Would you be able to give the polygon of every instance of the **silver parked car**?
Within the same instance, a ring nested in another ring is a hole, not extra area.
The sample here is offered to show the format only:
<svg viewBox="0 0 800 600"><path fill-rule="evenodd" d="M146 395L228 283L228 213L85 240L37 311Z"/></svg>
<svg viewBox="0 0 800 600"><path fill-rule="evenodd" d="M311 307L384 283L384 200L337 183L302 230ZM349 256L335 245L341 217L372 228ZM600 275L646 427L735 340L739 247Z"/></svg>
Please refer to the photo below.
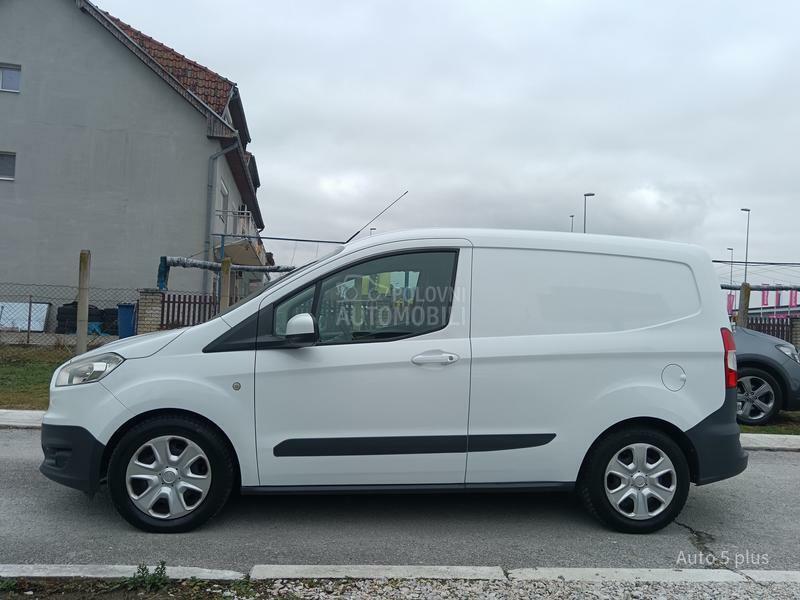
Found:
<svg viewBox="0 0 800 600"><path fill-rule="evenodd" d="M737 418L740 423L746 425L765 425L781 410L800 410L800 359L796 347L782 339L748 329L737 327L734 333L738 366L737 405Z"/></svg>

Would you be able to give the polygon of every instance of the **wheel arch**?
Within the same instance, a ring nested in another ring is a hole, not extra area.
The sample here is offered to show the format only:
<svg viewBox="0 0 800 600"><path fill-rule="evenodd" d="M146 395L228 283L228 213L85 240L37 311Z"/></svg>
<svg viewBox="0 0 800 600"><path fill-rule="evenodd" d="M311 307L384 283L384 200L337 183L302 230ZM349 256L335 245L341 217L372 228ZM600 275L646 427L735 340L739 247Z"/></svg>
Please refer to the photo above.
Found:
<svg viewBox="0 0 800 600"><path fill-rule="evenodd" d="M747 368L755 368L766 372L774 378L779 383L781 394L781 401L779 404L779 410L785 410L786 403L789 397L789 387L788 383L783 375L779 370L769 363L748 357L741 358L737 357L737 367L739 370Z"/></svg>
<svg viewBox="0 0 800 600"><path fill-rule="evenodd" d="M215 423L201 414L184 409L172 408L162 408L143 412L136 415L121 425L114 433L105 446L101 460L99 473L101 480L106 478L110 459L112 454L120 439L132 428L142 422L157 416L181 416L188 417L202 421L205 425L214 430L223 438L234 462L234 472L235 476L234 491L241 486L241 469L238 455L234 446L226 432Z"/></svg>
<svg viewBox="0 0 800 600"><path fill-rule="evenodd" d="M660 431L668 436L676 442L683 452L686 458L690 473L690 482L696 482L699 471L699 464L696 449L686 433L673 424L662 419L651 417L635 417L618 422L612 425L599 434L586 452L580 466L578 477L579 482L583 477L589 457L601 440L608 435L617 431L634 427L648 427Z"/></svg>

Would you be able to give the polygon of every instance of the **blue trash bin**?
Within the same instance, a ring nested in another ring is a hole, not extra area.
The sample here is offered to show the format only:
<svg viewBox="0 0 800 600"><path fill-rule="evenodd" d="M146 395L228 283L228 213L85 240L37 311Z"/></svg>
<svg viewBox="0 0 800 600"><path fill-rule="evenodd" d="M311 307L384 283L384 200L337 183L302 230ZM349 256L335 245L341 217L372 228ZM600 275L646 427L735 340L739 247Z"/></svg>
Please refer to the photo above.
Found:
<svg viewBox="0 0 800 600"><path fill-rule="evenodd" d="M118 320L118 338L124 338L135 335L135 303L122 303L117 305L118 311L117 322Z"/></svg>

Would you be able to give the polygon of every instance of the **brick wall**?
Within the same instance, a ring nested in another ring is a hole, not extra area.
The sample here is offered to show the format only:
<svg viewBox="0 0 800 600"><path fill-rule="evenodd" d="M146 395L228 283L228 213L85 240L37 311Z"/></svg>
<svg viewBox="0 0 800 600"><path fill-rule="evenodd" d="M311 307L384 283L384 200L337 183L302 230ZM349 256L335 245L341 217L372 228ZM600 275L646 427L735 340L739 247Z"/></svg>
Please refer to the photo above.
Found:
<svg viewBox="0 0 800 600"><path fill-rule="evenodd" d="M793 318L791 321L791 343L796 346L800 346L800 318Z"/></svg>
<svg viewBox="0 0 800 600"><path fill-rule="evenodd" d="M163 297L162 291L157 289L148 288L139 290L139 296L137 326L137 334L147 333L160 330L161 328L161 317Z"/></svg>

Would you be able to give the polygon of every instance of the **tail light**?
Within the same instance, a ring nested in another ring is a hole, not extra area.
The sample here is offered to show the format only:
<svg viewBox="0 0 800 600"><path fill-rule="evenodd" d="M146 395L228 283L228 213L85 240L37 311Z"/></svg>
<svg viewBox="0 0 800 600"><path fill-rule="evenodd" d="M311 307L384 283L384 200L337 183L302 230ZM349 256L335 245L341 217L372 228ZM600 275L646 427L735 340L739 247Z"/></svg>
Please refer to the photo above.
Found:
<svg viewBox="0 0 800 600"><path fill-rule="evenodd" d="M727 328L722 328L721 331L723 341L724 353L724 359L725 381L726 388L735 388L737 385L737 374L736 351L735 342L731 330Z"/></svg>

